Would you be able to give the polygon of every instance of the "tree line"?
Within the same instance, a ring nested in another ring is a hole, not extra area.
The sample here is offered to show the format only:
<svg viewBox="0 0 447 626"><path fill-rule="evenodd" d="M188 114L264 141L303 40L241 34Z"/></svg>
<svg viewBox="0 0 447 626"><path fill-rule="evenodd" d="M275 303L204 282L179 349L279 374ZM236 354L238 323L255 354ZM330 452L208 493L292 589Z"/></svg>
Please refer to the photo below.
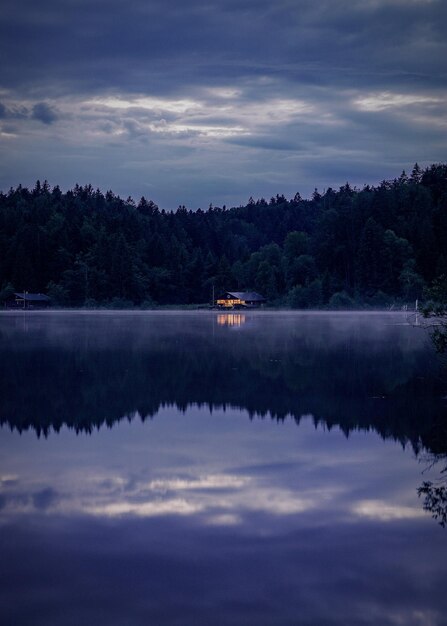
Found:
<svg viewBox="0 0 447 626"><path fill-rule="evenodd" d="M303 199L298 192L291 200L279 195L268 200L251 198L246 205L232 208L210 206L207 210L192 211L181 205L175 212L160 210L154 202L143 198L137 203L131 198L124 200L110 191L104 194L90 185L76 187L64 193L60 189L38 181L32 190L21 186L0 194L0 298L4 299L14 291L46 292L58 306L152 306L156 304L196 304L210 302L212 290L256 290L265 296L271 304L296 308L368 306L377 307L408 303L422 297L426 288L438 277L447 274L447 164L434 164L422 170L416 163L409 177L404 171L398 178L360 189L352 188L348 183L337 190L330 188L321 193L316 189L310 199Z"/></svg>

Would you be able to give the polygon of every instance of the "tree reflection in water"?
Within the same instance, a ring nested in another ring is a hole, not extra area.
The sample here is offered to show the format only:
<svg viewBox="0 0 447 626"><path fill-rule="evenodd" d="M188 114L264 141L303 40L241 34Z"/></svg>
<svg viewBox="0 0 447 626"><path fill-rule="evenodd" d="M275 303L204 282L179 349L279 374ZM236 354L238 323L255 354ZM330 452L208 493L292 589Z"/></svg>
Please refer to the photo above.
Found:
<svg viewBox="0 0 447 626"><path fill-rule="evenodd" d="M123 418L153 418L162 406L175 406L185 412L189 406L230 407L245 409L251 418L292 419L299 425L304 416L311 415L315 425L330 429L338 426L348 438L352 432L374 430L384 439L391 439L412 447L417 456L426 453L444 462L447 454L447 418L442 386L429 344L411 327L405 328L395 317L341 316L262 316L234 313L227 315L93 315L29 316L24 327L19 317L4 318L0 334L0 423L20 432L30 429L44 436L65 426L79 432L90 432L104 425L110 427ZM425 481L419 489L425 508L445 527L447 511L447 489L445 483Z"/></svg>

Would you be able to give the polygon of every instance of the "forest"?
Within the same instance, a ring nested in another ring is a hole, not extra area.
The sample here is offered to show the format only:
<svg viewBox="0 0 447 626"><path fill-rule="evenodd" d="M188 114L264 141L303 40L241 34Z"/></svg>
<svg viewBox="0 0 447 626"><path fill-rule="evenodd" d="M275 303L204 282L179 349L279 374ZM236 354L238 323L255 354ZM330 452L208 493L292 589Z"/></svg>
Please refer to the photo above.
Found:
<svg viewBox="0 0 447 626"><path fill-rule="evenodd" d="M303 199L298 192L291 200L279 194L269 200L250 198L246 205L232 208L212 206L194 211L180 205L176 211L160 210L154 202L143 197L137 204L131 197L124 200L110 191L103 193L89 185L77 186L66 192L38 180L33 190L18 186L0 194L0 300L4 300L15 291L44 293L50 296L54 305L72 307L133 307L150 308L157 305L209 304L213 295L225 290L254 290L264 295L270 305L297 308L339 308L362 307L385 308L410 304L421 298L435 279L447 274L447 164L434 164L422 170L416 163L410 175L403 172L398 178L358 189L347 184L337 189L315 190L310 199Z"/></svg>

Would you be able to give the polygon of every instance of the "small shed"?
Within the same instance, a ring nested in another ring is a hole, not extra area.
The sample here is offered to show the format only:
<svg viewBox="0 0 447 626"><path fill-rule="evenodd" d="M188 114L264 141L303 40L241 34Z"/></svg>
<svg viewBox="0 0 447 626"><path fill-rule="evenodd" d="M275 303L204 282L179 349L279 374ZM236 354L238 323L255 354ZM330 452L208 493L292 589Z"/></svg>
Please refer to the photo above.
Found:
<svg viewBox="0 0 447 626"><path fill-rule="evenodd" d="M257 308L264 304L266 300L263 296L258 293L250 291L245 291L243 292L225 292L218 297L216 301L217 306L223 308L236 308L240 307L247 308Z"/></svg>
<svg viewBox="0 0 447 626"><path fill-rule="evenodd" d="M51 299L47 296L43 294L39 293L33 293L23 292L21 293L14 293L5 303L7 307L14 308L28 309L35 308L44 308L48 307L51 303Z"/></svg>

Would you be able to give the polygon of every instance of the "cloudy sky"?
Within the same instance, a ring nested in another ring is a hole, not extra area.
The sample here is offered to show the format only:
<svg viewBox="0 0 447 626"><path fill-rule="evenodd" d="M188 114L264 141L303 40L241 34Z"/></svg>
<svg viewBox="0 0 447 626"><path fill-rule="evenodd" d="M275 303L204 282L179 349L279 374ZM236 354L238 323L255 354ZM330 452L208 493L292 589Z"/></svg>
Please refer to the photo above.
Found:
<svg viewBox="0 0 447 626"><path fill-rule="evenodd" d="M441 0L159 0L3 0L0 22L0 190L19 184L32 185L38 177L66 189L78 182L139 199L142 194L168 210L184 203L190 208L246 203L250 196L268 198L276 193L309 195L315 186L321 189L350 182L361 186L398 175L402 169L446 160L447 136L447 1Z"/></svg>

